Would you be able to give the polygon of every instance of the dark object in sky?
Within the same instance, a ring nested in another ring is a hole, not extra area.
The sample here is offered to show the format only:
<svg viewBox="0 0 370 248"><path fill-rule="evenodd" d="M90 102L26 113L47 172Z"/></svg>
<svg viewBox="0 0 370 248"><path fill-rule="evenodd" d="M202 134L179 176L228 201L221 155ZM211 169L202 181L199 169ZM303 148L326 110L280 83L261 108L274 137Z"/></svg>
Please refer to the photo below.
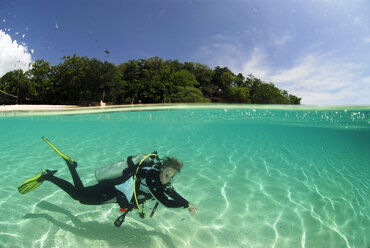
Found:
<svg viewBox="0 0 370 248"><path fill-rule="evenodd" d="M110 54L110 51L108 50L103 51L107 54Z"/></svg>

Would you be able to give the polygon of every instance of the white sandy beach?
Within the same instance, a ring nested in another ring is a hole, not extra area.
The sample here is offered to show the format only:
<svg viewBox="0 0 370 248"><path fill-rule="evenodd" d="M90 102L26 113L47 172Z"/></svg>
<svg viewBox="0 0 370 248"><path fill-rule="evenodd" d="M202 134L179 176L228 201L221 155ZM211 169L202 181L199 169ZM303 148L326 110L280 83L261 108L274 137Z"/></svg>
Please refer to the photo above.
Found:
<svg viewBox="0 0 370 248"><path fill-rule="evenodd" d="M142 110L150 110L162 108L168 108L168 106L172 106L172 108L184 108L182 104L174 106L170 104L137 104L115 105L107 105L104 103L99 106L88 106L66 105L22 105L24 104L16 105L0 105L0 116L16 116L39 115L55 115L78 114L83 114L105 112L110 112L125 111L134 108L139 108Z"/></svg>
<svg viewBox="0 0 370 248"><path fill-rule="evenodd" d="M29 105L25 104L11 105L0 105L0 112L23 111L27 112L30 111L54 112L61 111L65 112L69 110L71 111L76 110L86 112L100 110L102 109L115 111L119 109L138 107L142 108L143 110L157 108L167 108L171 105L171 108L203 108L205 105L209 108L218 108L222 107L229 108L235 108L272 109L285 109L289 108L297 110L314 109L320 110L327 109L340 109L345 107L343 106L319 106L297 105L275 105L253 104L221 104L213 103L209 104L189 103L167 103L145 104L135 104L113 105L107 105L103 103L99 106L89 106L67 105L47 105L41 104ZM370 106L345 106L346 109L370 109Z"/></svg>
<svg viewBox="0 0 370 248"><path fill-rule="evenodd" d="M44 111L53 110L57 111L64 110L83 110L109 108L116 108L135 107L156 106L162 106L175 105L173 104L160 103L154 104L134 104L112 105L106 105L106 103L102 102L101 105L95 106L89 106L67 105L58 105L36 104L32 104L26 105L28 104L6 105L0 105L0 111ZM183 105L181 104L175 104L178 105Z"/></svg>
<svg viewBox="0 0 370 248"><path fill-rule="evenodd" d="M25 105L21 104L19 105L0 105L0 111L24 111L22 110L28 111L47 110L57 110L72 109L81 108L81 107L73 105Z"/></svg>

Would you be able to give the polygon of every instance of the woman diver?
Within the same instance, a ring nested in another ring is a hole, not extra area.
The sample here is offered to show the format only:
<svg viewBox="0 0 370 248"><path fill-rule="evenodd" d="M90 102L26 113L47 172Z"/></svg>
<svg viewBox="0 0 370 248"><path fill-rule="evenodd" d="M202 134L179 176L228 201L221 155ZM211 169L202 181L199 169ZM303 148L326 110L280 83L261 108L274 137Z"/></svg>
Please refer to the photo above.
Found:
<svg viewBox="0 0 370 248"><path fill-rule="evenodd" d="M53 175L58 171L56 170L52 171L47 169L43 171L36 176L26 181L18 187L18 191L22 194L28 193L41 185L45 180L53 183L63 190L73 198L83 204L92 205L99 205L107 203L117 202L123 214L113 223L118 227L122 224L127 213L136 207L140 212L140 216L144 218L143 206L145 201L154 198L157 200L151 214L152 217L160 201L165 206L171 208L187 208L191 216L197 214L197 208L177 193L171 184L176 175L182 170L183 163L174 158L166 157L163 160L159 159L156 152L148 155L141 154L137 156L130 156L126 160L118 162L108 167L98 169L95 173L98 183L94 185L86 187L83 184L76 170L77 162L59 151L54 145L50 143L47 139L43 138L65 161L70 171L74 184Z"/></svg>

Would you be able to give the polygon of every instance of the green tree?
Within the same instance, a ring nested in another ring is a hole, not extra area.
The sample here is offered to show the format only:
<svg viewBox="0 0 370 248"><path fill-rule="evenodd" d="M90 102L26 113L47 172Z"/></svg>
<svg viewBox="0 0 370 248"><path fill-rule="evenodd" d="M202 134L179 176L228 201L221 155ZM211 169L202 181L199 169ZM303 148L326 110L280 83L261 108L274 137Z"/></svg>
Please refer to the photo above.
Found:
<svg viewBox="0 0 370 248"><path fill-rule="evenodd" d="M119 64L118 69L122 75L122 81L125 82L123 98L125 103L157 103L170 102L172 97L175 93L175 87L173 81L170 80L172 68L169 63L166 63L157 57L154 57L147 60L140 60L138 61L132 60L127 63Z"/></svg>
<svg viewBox="0 0 370 248"><path fill-rule="evenodd" d="M120 98L123 102L124 103L137 103L139 99L138 100L138 95L141 87L140 82L142 78L142 72L143 70L142 65L139 61L133 60L128 61L128 62L120 64L117 68L117 69L121 74L122 75L121 80L123 83L123 91L120 97Z"/></svg>
<svg viewBox="0 0 370 248"><path fill-rule="evenodd" d="M67 103L86 105L93 103L97 103L101 100L115 102L120 99L119 95L123 89L124 85L121 81L121 74L115 65L106 61L102 62L95 58L91 59L84 57L73 56L63 57L63 62L54 67L54 77L52 81L54 86L54 93L55 101L59 102L63 101Z"/></svg>
<svg viewBox="0 0 370 248"><path fill-rule="evenodd" d="M31 90L33 100L34 99L33 103L49 103L51 100L53 92L53 86L51 81L53 73L52 72L52 68L50 65L50 63L43 60L36 60L33 64L31 69L27 72L29 79Z"/></svg>
<svg viewBox="0 0 370 248"><path fill-rule="evenodd" d="M199 83L197 82L195 77L192 73L187 70L182 69L173 73L172 74L170 80L172 81L175 86L176 92L176 94L171 98L171 102L208 102L208 100L207 99L203 97L202 91L198 89Z"/></svg>
<svg viewBox="0 0 370 248"><path fill-rule="evenodd" d="M30 103L32 100L31 96L32 96L29 80L26 73L25 73L20 69L12 71L7 73L1 78L0 83L0 90L2 90L2 103L5 104L15 100L15 104L23 104ZM10 99L10 97L14 99Z"/></svg>
<svg viewBox="0 0 370 248"><path fill-rule="evenodd" d="M142 60L143 62L143 69L153 70L160 71L161 68L164 61L160 58L156 56L154 57L152 57L146 60Z"/></svg>
<svg viewBox="0 0 370 248"><path fill-rule="evenodd" d="M244 87L246 86L245 81L245 80L244 76L240 73L236 76L235 84L239 87Z"/></svg>
<svg viewBox="0 0 370 248"><path fill-rule="evenodd" d="M182 63L180 63L177 59L175 60L168 60L164 62L171 70L171 72L175 72L181 70L183 66Z"/></svg>
<svg viewBox="0 0 370 248"><path fill-rule="evenodd" d="M199 87L205 97L211 99L217 90L217 87L211 83L212 78L214 73L213 70L206 66L199 63L196 63L194 69L194 74L196 79L199 83Z"/></svg>
<svg viewBox="0 0 370 248"><path fill-rule="evenodd" d="M84 93L83 89L86 82L85 79L87 76L88 57L78 57L74 54L72 57L68 56L63 57L63 62L54 67L54 78L53 82L55 91L54 90L54 95L56 103L80 104L82 103Z"/></svg>
<svg viewBox="0 0 370 248"><path fill-rule="evenodd" d="M251 102L258 104L262 103L263 104L300 104L301 99L293 95L288 94L287 90L281 90L276 87L273 83L266 83L259 79L254 77L253 75L248 75L248 78L246 80L246 87L250 90Z"/></svg>
<svg viewBox="0 0 370 248"><path fill-rule="evenodd" d="M230 87L235 84L237 77L226 67L222 68L218 66L214 69L214 73L212 78L211 81L212 84L217 87L217 89L211 97L212 102L213 101L222 102L230 95Z"/></svg>
<svg viewBox="0 0 370 248"><path fill-rule="evenodd" d="M185 86L194 87L199 86L199 84L196 80L195 76L193 74L186 70L180 70L171 74L170 80L173 81L176 86L178 86L187 87Z"/></svg>
<svg viewBox="0 0 370 248"><path fill-rule="evenodd" d="M122 90L123 86L121 82L121 75L116 66L113 64L106 61L102 62L94 58L87 61L87 65L84 69L86 72L85 77L81 79L84 83L82 88L84 96L84 100L90 102L98 102L101 100L112 103L116 102L119 97L118 96Z"/></svg>
<svg viewBox="0 0 370 248"><path fill-rule="evenodd" d="M184 86L176 86L176 88L177 92L175 96L171 98L171 101L174 103L206 103L210 102L210 100L206 98L204 98L202 93L201 90L200 90L196 88L187 86L183 87Z"/></svg>
<svg viewBox="0 0 370 248"><path fill-rule="evenodd" d="M36 103L69 104L87 105L93 103L97 103L101 100L114 104L129 103L201 102L263 103L268 104L300 104L301 98L290 94L285 90L278 89L273 83L267 83L250 74L246 78L240 73L236 75L226 67L222 68L218 66L213 69L199 63L189 62L182 63L177 60L163 60L158 57L152 57L148 59L131 60L117 66L106 61L103 62L95 58L72 56L63 57L62 62L53 66L43 60L37 60L29 71L25 72L18 70L5 74L0 80L1 99L3 103L18 97L19 103L31 102Z"/></svg>
<svg viewBox="0 0 370 248"><path fill-rule="evenodd" d="M165 86L161 81L161 76L159 72L158 71L144 70L143 75L143 79L140 81L138 95L138 99L143 103L159 103L163 101L163 94L166 90Z"/></svg>
<svg viewBox="0 0 370 248"><path fill-rule="evenodd" d="M303 98L300 98L294 95L289 94L288 97L290 105L291 104L297 105L301 104L301 99Z"/></svg>
<svg viewBox="0 0 370 248"><path fill-rule="evenodd" d="M229 96L227 97L227 101L231 103L251 103L251 101L248 89L245 87L239 87L235 86L237 87L231 87L230 90Z"/></svg>

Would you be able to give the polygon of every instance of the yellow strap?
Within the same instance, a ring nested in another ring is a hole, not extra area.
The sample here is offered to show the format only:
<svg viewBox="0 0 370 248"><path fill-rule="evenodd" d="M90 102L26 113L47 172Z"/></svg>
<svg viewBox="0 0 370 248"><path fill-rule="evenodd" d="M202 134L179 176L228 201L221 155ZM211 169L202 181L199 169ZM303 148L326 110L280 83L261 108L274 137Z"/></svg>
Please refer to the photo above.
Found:
<svg viewBox="0 0 370 248"><path fill-rule="evenodd" d="M58 149L49 141L46 138L42 137L43 140L51 147L65 160L69 160L73 163L75 162L74 160L64 154Z"/></svg>
<svg viewBox="0 0 370 248"><path fill-rule="evenodd" d="M137 174L141 164L142 164L144 160L150 156L157 156L157 154L150 154L146 156L139 162L139 163L136 171L134 175L134 185L133 183L134 191L134 196L136 203L138 209L140 213L143 213L143 209L140 208L137 197L136 188L136 179L137 181L136 174Z"/></svg>

